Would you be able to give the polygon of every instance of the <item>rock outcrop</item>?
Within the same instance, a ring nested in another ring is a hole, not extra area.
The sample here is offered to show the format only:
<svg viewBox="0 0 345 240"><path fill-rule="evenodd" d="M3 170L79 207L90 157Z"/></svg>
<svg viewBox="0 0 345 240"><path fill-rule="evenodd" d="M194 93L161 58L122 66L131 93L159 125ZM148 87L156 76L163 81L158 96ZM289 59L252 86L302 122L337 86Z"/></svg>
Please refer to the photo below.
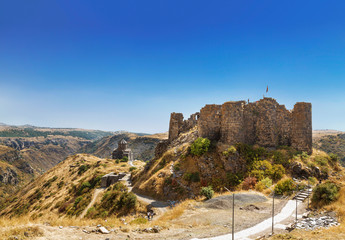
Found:
<svg viewBox="0 0 345 240"><path fill-rule="evenodd" d="M2 168L0 168L0 182L4 184L8 184L15 185L19 183L18 175L14 170L9 167L8 167L4 169Z"/></svg>

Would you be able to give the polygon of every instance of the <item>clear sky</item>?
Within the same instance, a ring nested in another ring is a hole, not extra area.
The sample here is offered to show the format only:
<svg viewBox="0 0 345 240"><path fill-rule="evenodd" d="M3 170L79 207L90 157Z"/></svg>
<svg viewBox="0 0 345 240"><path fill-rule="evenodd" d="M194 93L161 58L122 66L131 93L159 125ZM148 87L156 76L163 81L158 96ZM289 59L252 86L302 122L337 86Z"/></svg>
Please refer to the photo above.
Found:
<svg viewBox="0 0 345 240"><path fill-rule="evenodd" d="M269 95L291 109L296 101L307 101L313 103L313 129L345 129L345 1L319 0L307 1L227 0L221 1L187 0L131 0L121 1L59 0L0 1L0 121L9 124L28 124L51 127L75 127L108 130L124 130L150 133L167 131L170 112L181 112L187 117L207 104L220 103L231 100L248 100L255 101L261 98L269 85Z"/></svg>

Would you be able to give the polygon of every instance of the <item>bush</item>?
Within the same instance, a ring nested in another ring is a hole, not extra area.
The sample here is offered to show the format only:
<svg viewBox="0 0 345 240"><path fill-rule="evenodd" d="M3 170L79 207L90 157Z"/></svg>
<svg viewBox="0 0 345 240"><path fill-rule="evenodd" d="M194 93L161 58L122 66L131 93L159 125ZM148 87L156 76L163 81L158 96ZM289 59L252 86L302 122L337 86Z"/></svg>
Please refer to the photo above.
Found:
<svg viewBox="0 0 345 240"><path fill-rule="evenodd" d="M332 202L337 199L339 194L338 193L339 189L337 185L335 183L329 182L325 182L327 183L323 183L316 186L313 192L312 199L312 203L319 205L323 205L328 204Z"/></svg>
<svg viewBox="0 0 345 240"><path fill-rule="evenodd" d="M236 174L229 172L226 174L226 178L227 182L230 186L230 187L234 187L238 185L242 182L243 178L243 174L239 173Z"/></svg>
<svg viewBox="0 0 345 240"><path fill-rule="evenodd" d="M227 157L230 155L232 155L236 153L237 151L235 147L234 146L230 146L228 149L223 152L223 155Z"/></svg>
<svg viewBox="0 0 345 240"><path fill-rule="evenodd" d="M271 186L272 186L272 180L269 178L267 177L257 183L255 187L257 191L262 191L267 188Z"/></svg>
<svg viewBox="0 0 345 240"><path fill-rule="evenodd" d="M89 165L81 165L78 170L78 174L80 175L88 170L90 167Z"/></svg>
<svg viewBox="0 0 345 240"><path fill-rule="evenodd" d="M200 138L200 137L194 141L191 146L191 153L196 156L200 156L207 152L208 152L210 145L210 140L206 138Z"/></svg>
<svg viewBox="0 0 345 240"><path fill-rule="evenodd" d="M211 199L213 197L214 193L214 192L211 186L207 186L209 187L202 187L201 192L200 190L200 194L204 196L205 197L207 198L205 199Z"/></svg>
<svg viewBox="0 0 345 240"><path fill-rule="evenodd" d="M272 179L276 181L281 179L284 176L285 172L285 168L280 164L274 164L272 168L272 173L271 175Z"/></svg>
<svg viewBox="0 0 345 240"><path fill-rule="evenodd" d="M338 162L340 158L339 158L337 154L335 154L331 153L330 155L329 153L329 156L332 162Z"/></svg>
<svg viewBox="0 0 345 240"><path fill-rule="evenodd" d="M119 161L122 162L128 162L128 158L129 157L125 156Z"/></svg>
<svg viewBox="0 0 345 240"><path fill-rule="evenodd" d="M242 186L243 189L246 190L253 189L255 186L257 182L257 179L254 177L248 177L244 179Z"/></svg>
<svg viewBox="0 0 345 240"><path fill-rule="evenodd" d="M85 182L83 182L80 186L77 191L77 195L81 195L85 192L89 190L91 188L91 184L87 181Z"/></svg>
<svg viewBox="0 0 345 240"><path fill-rule="evenodd" d="M195 172L191 173L185 173L183 178L185 178L183 179L189 182L200 182L200 177L199 172Z"/></svg>
<svg viewBox="0 0 345 240"><path fill-rule="evenodd" d="M281 195L291 195L294 190L295 190L296 186L292 179L288 178L290 179L284 179L279 181L275 187L274 190L276 194Z"/></svg>
<svg viewBox="0 0 345 240"><path fill-rule="evenodd" d="M328 164L328 158L324 156L315 156L314 161L320 166L327 166Z"/></svg>
<svg viewBox="0 0 345 240"><path fill-rule="evenodd" d="M135 208L137 202L137 198L136 195L131 192L126 192L122 194L117 204L118 204L119 208L123 208L124 207L128 210Z"/></svg>
<svg viewBox="0 0 345 240"><path fill-rule="evenodd" d="M136 167L130 167L129 170L131 172L137 169Z"/></svg>

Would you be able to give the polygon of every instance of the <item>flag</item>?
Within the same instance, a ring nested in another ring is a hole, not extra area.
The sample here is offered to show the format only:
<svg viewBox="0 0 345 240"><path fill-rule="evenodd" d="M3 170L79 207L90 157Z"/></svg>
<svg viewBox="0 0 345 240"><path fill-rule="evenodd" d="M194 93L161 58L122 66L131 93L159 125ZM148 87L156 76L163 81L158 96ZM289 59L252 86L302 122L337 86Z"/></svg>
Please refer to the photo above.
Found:
<svg viewBox="0 0 345 240"><path fill-rule="evenodd" d="M266 94L268 91L268 86L267 84Z"/></svg>

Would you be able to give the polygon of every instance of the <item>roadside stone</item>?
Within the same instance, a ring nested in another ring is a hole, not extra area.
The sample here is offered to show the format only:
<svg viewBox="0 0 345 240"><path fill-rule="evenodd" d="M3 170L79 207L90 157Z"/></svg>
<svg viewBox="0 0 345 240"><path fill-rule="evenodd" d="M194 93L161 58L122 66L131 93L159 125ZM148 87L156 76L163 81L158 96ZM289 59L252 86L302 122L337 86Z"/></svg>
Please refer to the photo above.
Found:
<svg viewBox="0 0 345 240"><path fill-rule="evenodd" d="M104 227L100 227L99 230L102 234L108 234L111 232L109 231Z"/></svg>

